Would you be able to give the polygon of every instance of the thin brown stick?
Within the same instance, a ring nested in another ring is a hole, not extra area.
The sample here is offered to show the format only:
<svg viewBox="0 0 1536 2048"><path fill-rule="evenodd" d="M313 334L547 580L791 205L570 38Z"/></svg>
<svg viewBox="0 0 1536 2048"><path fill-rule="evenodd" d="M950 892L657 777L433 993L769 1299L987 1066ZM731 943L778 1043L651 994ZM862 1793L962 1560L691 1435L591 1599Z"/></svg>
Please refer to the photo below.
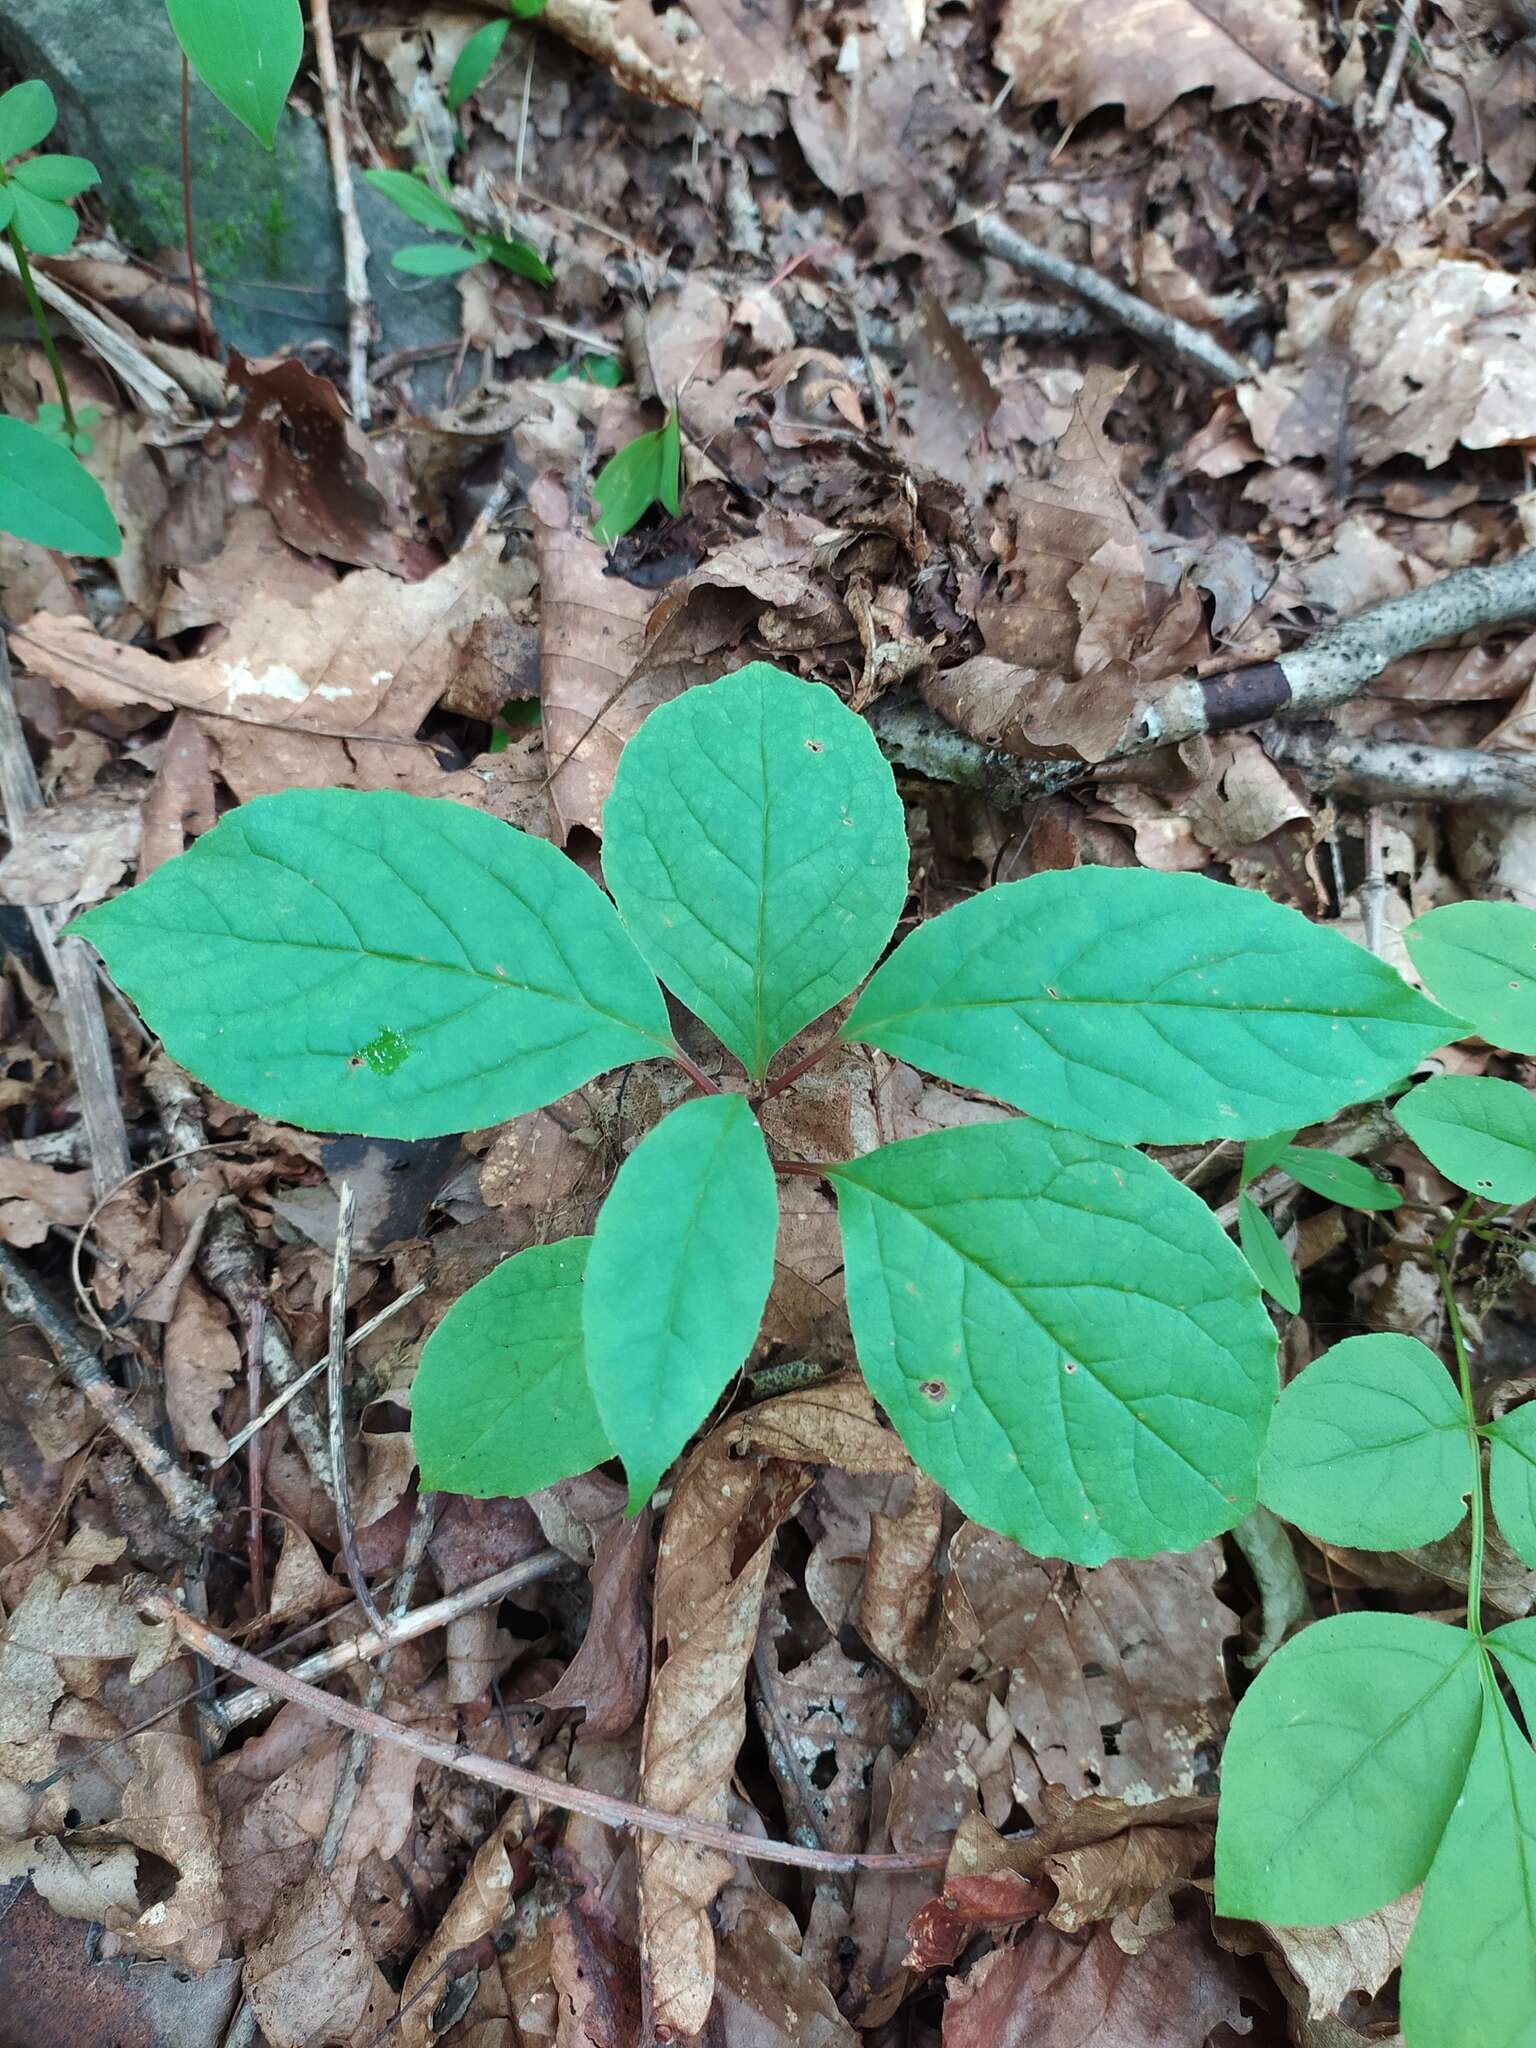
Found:
<svg viewBox="0 0 1536 2048"><path fill-rule="evenodd" d="M386 1631L369 1630L313 1653L293 1666L288 1676L314 1683L379 1656L398 1645L413 1640L561 1569L570 1562L562 1551L547 1548L489 1577L431 1602L390 1623ZM259 1686L207 1706L205 1717L221 1736L267 1712L275 1702L272 1693Z"/></svg>
<svg viewBox="0 0 1536 2048"><path fill-rule="evenodd" d="M199 346L207 355L217 354L217 344L203 303L195 250L193 192L190 141L191 76L189 59L183 52L181 67L180 150L185 252Z"/></svg>
<svg viewBox="0 0 1536 2048"><path fill-rule="evenodd" d="M329 1406L329 1442L340 1544L349 1584L371 1626L384 1635L389 1631L373 1598L359 1554L351 1510L349 1478L345 1447L346 1391L344 1374L349 1281L355 1220L356 1195L349 1181L340 1184L329 1323L327 1370Z"/></svg>
<svg viewBox="0 0 1536 2048"><path fill-rule="evenodd" d="M50 1346L61 1369L122 1443L163 1498L177 1525L199 1536L211 1525L216 1508L212 1496L183 1470L171 1453L155 1441L131 1413L120 1390L112 1383L99 1359L85 1344L78 1329L44 1287L31 1276L8 1248L0 1245L0 1291L8 1311L38 1328Z"/></svg>
<svg viewBox="0 0 1536 2048"><path fill-rule="evenodd" d="M186 1644L214 1664L324 1718L412 1752L441 1767L563 1811L581 1813L610 1827L641 1830L697 1843L733 1856L812 1870L836 1872L867 1871L899 1872L944 1868L948 1852L941 1850L918 1855L838 1853L767 1840L716 1824L663 1812L544 1777L538 1773L482 1756L398 1724L309 1685L234 1646L190 1616L169 1597L157 1592L144 1599L141 1611L171 1625Z"/></svg>
<svg viewBox="0 0 1536 2048"><path fill-rule="evenodd" d="M166 1166L202 1152L242 1147L249 1148L250 1140L242 1138L192 1145L151 1161L130 1173L96 1200L84 1223L75 1234L71 1249L70 1267L72 1282L79 1306L103 1336L110 1334L98 1311L82 1270L82 1254L99 1216L109 1203L134 1183ZM155 1284L159 1286L165 1278L163 1274Z"/></svg>
<svg viewBox="0 0 1536 2048"><path fill-rule="evenodd" d="M368 369L371 303L367 274L368 248L358 217L348 153L329 0L310 0L310 18L321 85L324 120L344 257L344 284L349 314L349 398L354 419L363 426L370 420Z"/></svg>
<svg viewBox="0 0 1536 2048"><path fill-rule="evenodd" d="M807 1053L766 1089L762 1097L764 1103L772 1100L787 1089L837 1047L840 1042L838 1035L834 1034Z"/></svg>
<svg viewBox="0 0 1536 2048"><path fill-rule="evenodd" d="M230 1439L224 1457L210 1461L210 1470L216 1470L234 1456L316 1379L328 1367L328 1357L323 1357L293 1380ZM393 1300L347 1338L346 1347L349 1353L387 1321L425 1291L425 1282L415 1284Z"/></svg>
<svg viewBox="0 0 1536 2048"><path fill-rule="evenodd" d="M267 1604L264 1562L262 1517L264 1446L253 1441L248 1456L248 1528L247 1545L254 1611L257 1617L264 1616ZM262 1377L261 1366L264 1330L267 1314L267 1303L259 1298L252 1305L246 1328L247 1405L254 1414L260 1406Z"/></svg>
<svg viewBox="0 0 1536 2048"><path fill-rule="evenodd" d="M718 1083L710 1077L685 1053L674 1045L668 1049L668 1056L707 1095L721 1092Z"/></svg>
<svg viewBox="0 0 1536 2048"><path fill-rule="evenodd" d="M1180 357L1220 384L1240 384L1253 377L1252 367L1207 334L1175 316L1163 312L1090 269L1057 256L1023 236L990 213L983 213L966 223L984 251L1028 274L1058 285L1104 313L1131 333Z"/></svg>

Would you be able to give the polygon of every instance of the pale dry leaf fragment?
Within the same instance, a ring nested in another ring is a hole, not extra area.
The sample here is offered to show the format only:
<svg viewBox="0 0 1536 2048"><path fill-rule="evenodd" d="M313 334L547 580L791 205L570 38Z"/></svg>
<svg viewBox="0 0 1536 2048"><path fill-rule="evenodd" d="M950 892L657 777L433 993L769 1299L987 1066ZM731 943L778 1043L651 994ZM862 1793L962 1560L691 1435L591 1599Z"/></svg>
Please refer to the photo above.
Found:
<svg viewBox="0 0 1536 2048"><path fill-rule="evenodd" d="M288 545L278 532L271 513L261 504L235 506L229 517L223 547L206 561L179 568L164 593L157 620L157 638L164 640L184 631L211 625L226 626L261 594L277 595L300 607L337 581L336 569ZM33 609L60 609L53 605Z"/></svg>
<svg viewBox="0 0 1536 2048"><path fill-rule="evenodd" d="M228 1442L214 1419L224 1396L242 1371L241 1347L229 1323L228 1311L195 1276L186 1275L165 1331L162 1357L167 1414L175 1436L182 1448L219 1461L227 1454Z"/></svg>
<svg viewBox="0 0 1536 2048"><path fill-rule="evenodd" d="M606 554L572 514L562 485L542 477L529 490L541 580L541 697L550 799L562 844L577 825L600 833L602 808L611 789L622 746L667 691L631 679L644 642L644 628L653 606L652 595L605 573Z"/></svg>
<svg viewBox="0 0 1536 2048"><path fill-rule="evenodd" d="M207 733L194 715L178 710L164 739L157 777L143 806L141 839L136 880L142 881L160 865L183 852L191 839L212 828L217 821L217 794Z"/></svg>
<svg viewBox="0 0 1536 2048"><path fill-rule="evenodd" d="M1129 128L1147 127L1184 93L1210 89L1217 110L1257 100L1295 101L1324 94L1327 84L1319 53L1316 15L1304 0L1006 0L993 52L996 65L1014 79L1014 98L1031 105L1055 99L1062 122L1074 124L1103 104L1121 104Z"/></svg>
<svg viewBox="0 0 1536 2048"><path fill-rule="evenodd" d="M86 1222L94 1202L89 1172L55 1168L42 1163L0 1155L0 1239L23 1249L43 1243L52 1227L78 1228Z"/></svg>
<svg viewBox="0 0 1536 2048"><path fill-rule="evenodd" d="M914 1473L910 1501L894 1513L872 1512L867 1556L858 1612L859 1630L872 1649L915 1690L920 1690L931 1667L938 1581L935 1565L943 1530L944 1498L941 1488L921 1473Z"/></svg>
<svg viewBox="0 0 1536 2048"><path fill-rule="evenodd" d="M749 1902L719 1946L717 2008L726 2048L857 2048L859 2037L840 2012L825 1979L793 1944L794 1923L788 1914L766 1902Z"/></svg>
<svg viewBox="0 0 1536 2048"><path fill-rule="evenodd" d="M26 1878L55 1912L65 1917L104 1922L110 1913L137 1914L137 1854L127 1843L89 1844L42 1835L12 1844L0 1845L0 1888Z"/></svg>
<svg viewBox="0 0 1536 2048"><path fill-rule="evenodd" d="M1417 1890L1361 1918L1329 1928L1268 1926L1266 1930L1306 1992L1310 2019L1332 2018L1352 1993L1376 1994L1400 1965L1417 1916L1419 1897Z"/></svg>
<svg viewBox="0 0 1536 2048"><path fill-rule="evenodd" d="M849 1473L909 1474L914 1469L899 1436L880 1420L873 1398L863 1380L849 1373L757 1404L727 1428L730 1441L736 1448L777 1458L836 1466Z"/></svg>
<svg viewBox="0 0 1536 2048"><path fill-rule="evenodd" d="M640 1800L654 1809L719 1822L727 1819L727 1792L745 1731L744 1676L757 1639L764 1589L777 1529L810 1486L805 1468L756 1455L738 1456L728 1432L720 1429L695 1449L683 1468L663 1525L656 1576L653 1651L655 1673L644 1727ZM728 1858L698 1844L646 1834L640 1837L642 1933L652 1987L654 2022L688 2036L701 2030L710 2012L715 1982L714 1938L708 1909L733 1868Z"/></svg>
<svg viewBox="0 0 1536 2048"><path fill-rule="evenodd" d="M606 67L625 90L653 100L677 105L755 133L775 133L784 119L772 96L794 94L806 78L792 29L792 14L784 0L749 6L742 0L677 0L677 26L645 0L552 0L542 18L543 24ZM763 110L754 120L748 110Z"/></svg>
<svg viewBox="0 0 1536 2048"><path fill-rule="evenodd" d="M400 2016L397 2030L400 2048L427 2048L432 2039L433 1997L416 1995L439 1976L449 1956L475 1942L502 1923L510 1907L518 1866L514 1864L522 1829L522 1802L514 1802L503 1820L482 1843L449 1906L412 1963L400 1995Z"/></svg>
<svg viewBox="0 0 1536 2048"><path fill-rule="evenodd" d="M382 2027L395 2011L395 1998L372 1956L358 1920L327 1874L316 1868L298 1889L284 1896L271 1936L247 1956L243 1979L245 1993L269 2048L353 2048Z"/></svg>
<svg viewBox="0 0 1536 2048"><path fill-rule="evenodd" d="M71 912L101 901L138 858L142 820L142 803L102 791L38 809L31 813L0 864L0 902L21 906L55 906Z"/></svg>
<svg viewBox="0 0 1536 2048"><path fill-rule="evenodd" d="M219 1815L208 1795L196 1742L190 1737L158 1730L136 1736L131 1744L136 1771L123 1792L121 1814L101 1830L102 1839L123 1839L170 1865L177 1875L171 1891L142 1908L117 1908L103 1916L109 1933L103 1952L169 1960L199 1975L215 1965L226 1940Z"/></svg>
<svg viewBox="0 0 1536 2048"><path fill-rule="evenodd" d="M646 1595L651 1565L651 1516L645 1509L636 1518L610 1521L598 1535L596 1556L592 1568L593 1601L590 1621L580 1649L554 1687L536 1698L545 1707L583 1707L587 1734L610 1737L622 1734L634 1724L644 1709L649 1663L649 1615Z"/></svg>

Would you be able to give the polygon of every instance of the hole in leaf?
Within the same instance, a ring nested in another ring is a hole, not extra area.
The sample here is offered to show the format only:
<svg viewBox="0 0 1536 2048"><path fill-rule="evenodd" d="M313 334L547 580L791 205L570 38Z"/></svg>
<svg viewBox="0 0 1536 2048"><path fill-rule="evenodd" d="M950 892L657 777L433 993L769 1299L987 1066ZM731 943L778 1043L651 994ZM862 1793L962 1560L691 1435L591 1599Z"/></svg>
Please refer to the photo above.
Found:
<svg viewBox="0 0 1536 2048"><path fill-rule="evenodd" d="M943 1399L947 1391L946 1383L939 1380L932 1380L921 1383L918 1391L925 1397L936 1402Z"/></svg>
<svg viewBox="0 0 1536 2048"><path fill-rule="evenodd" d="M831 1786L839 1772L839 1766L835 1751L828 1749L820 1753L810 1773L810 1782L817 1790L824 1790Z"/></svg>

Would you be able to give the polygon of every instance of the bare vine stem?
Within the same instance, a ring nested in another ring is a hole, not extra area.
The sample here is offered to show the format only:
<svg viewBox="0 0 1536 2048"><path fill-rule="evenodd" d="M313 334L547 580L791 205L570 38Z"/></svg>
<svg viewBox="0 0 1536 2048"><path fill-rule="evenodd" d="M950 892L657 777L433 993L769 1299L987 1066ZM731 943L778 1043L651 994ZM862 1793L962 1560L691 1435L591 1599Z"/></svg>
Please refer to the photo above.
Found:
<svg viewBox="0 0 1536 2048"><path fill-rule="evenodd" d="M190 138L191 98L191 71L189 59L183 52L180 122L180 150L184 235L189 281L199 345L206 354L217 353L217 343L203 302L195 250L193 196Z"/></svg>
<svg viewBox="0 0 1536 2048"><path fill-rule="evenodd" d="M1447 1324L1453 1347L1473 1470L1469 1499L1471 1520L1467 1600L1467 1627L1475 1637L1482 1641L1482 1586L1486 1531L1486 1518L1482 1466L1482 1440L1475 1413L1469 1360L1451 1273L1457 1238L1477 1200L1470 1193L1430 1250L1447 1316Z"/></svg>
<svg viewBox="0 0 1536 2048"><path fill-rule="evenodd" d="M6 237L15 261L28 308L54 379L60 402L64 424L72 449L78 426L56 346L36 286L24 247L13 223L6 229Z"/></svg>

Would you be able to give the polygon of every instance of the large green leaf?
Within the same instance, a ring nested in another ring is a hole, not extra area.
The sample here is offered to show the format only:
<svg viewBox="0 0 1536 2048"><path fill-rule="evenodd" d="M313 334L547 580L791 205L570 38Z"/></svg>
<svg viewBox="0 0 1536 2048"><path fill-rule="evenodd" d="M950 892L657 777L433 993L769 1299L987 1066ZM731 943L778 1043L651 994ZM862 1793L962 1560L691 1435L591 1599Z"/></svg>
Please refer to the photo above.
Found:
<svg viewBox="0 0 1536 2048"><path fill-rule="evenodd" d="M1390 1333L1346 1339L1309 1365L1286 1387L1277 1405L1261 1467L1260 1498L1272 1511L1326 1542L1383 1550L1422 1545L1445 1535L1462 1519L1474 1473L1463 1407L1450 1373L1434 1353L1416 1339Z"/></svg>
<svg viewBox="0 0 1536 2048"><path fill-rule="evenodd" d="M1412 1089L1395 1105L1396 1118L1432 1165L1458 1186L1498 1204L1520 1205L1536 1197L1536 1101L1523 1086L1489 1077L1441 1076Z"/></svg>
<svg viewBox="0 0 1536 2048"><path fill-rule="evenodd" d="M1034 1552L1089 1564L1190 1546L1237 1523L1255 1503L1258 1460L1275 1392L1275 1334L1248 1266L1201 1202L1140 1153L1026 1121L959 1128L896 1143L832 1169L844 1234L848 1302L858 1354L867 1380L916 1459L972 1517Z"/></svg>
<svg viewBox="0 0 1536 2048"><path fill-rule="evenodd" d="M1536 1053L1536 911L1511 903L1464 902L1431 910L1408 927L1404 938L1415 968L1438 998L1467 1020L1486 1041L1519 1053Z"/></svg>
<svg viewBox="0 0 1536 2048"><path fill-rule="evenodd" d="M1525 1403L1488 1424L1484 1432L1491 1444L1489 1481L1491 1506L1503 1536L1524 1562L1536 1570L1536 1403Z"/></svg>
<svg viewBox="0 0 1536 2048"><path fill-rule="evenodd" d="M963 1086L981 1089L1061 1126L1123 1141L1164 1143L1255 1135L1312 1122L1384 1088L1460 1027L1361 947L1250 890L1220 885L1194 875L1096 867L1040 875L985 891L919 927L874 975L843 1028L844 1039L872 1044Z"/></svg>
<svg viewBox="0 0 1536 2048"><path fill-rule="evenodd" d="M586 875L551 846L460 804L393 793L297 790L245 804L143 883L75 921L175 1058L227 1099L307 1128L415 1138L489 1125L554 1099L607 1068L662 1053L671 1042L662 995L608 902Z"/></svg>
<svg viewBox="0 0 1536 2048"><path fill-rule="evenodd" d="M1221 1915L1293 1925L1330 1925L1363 1915L1416 1886L1427 1873L1463 1783L1477 1737L1482 1699L1477 1643L1464 1631L1410 1615L1358 1612L1323 1620L1291 1640L1264 1666L1237 1709L1224 1752L1216 1856L1216 1908Z"/></svg>
<svg viewBox="0 0 1536 2048"><path fill-rule="evenodd" d="M1506 1705L1490 1686L1483 1713L1481 1730L1462 1791L1429 1874L1402 1970L1401 2012L1404 2035L1413 2048L1536 2048L1536 1758Z"/></svg>
<svg viewBox="0 0 1536 2048"><path fill-rule="evenodd" d="M122 548L122 536L101 486L70 451L33 426L8 416L0 416L0 530L65 553L94 557L115 556Z"/></svg>
<svg viewBox="0 0 1536 2048"><path fill-rule="evenodd" d="M1536 1727L1536 1618L1527 1618L1505 1624L1489 1633L1486 1640L1489 1648L1494 1652L1519 1701L1528 1724Z"/></svg>
<svg viewBox="0 0 1536 2048"><path fill-rule="evenodd" d="M1261 1286L1279 1305L1295 1315L1300 1309L1299 1282L1279 1235L1263 1210L1244 1192L1239 1197L1238 1230L1241 1249Z"/></svg>
<svg viewBox="0 0 1536 2048"><path fill-rule="evenodd" d="M776 1183L760 1130L743 1096L719 1094L686 1102L663 1120L626 1159L599 1214L586 1282L585 1327L589 1380L604 1430L627 1468L631 1511L638 1510L747 1356L756 1336L771 1281L777 1221Z"/></svg>
<svg viewBox="0 0 1536 2048"><path fill-rule="evenodd" d="M277 127L302 56L305 29L299 0L166 0L173 30L194 71L219 101L269 149L275 146Z"/></svg>
<svg viewBox="0 0 1536 2048"><path fill-rule="evenodd" d="M855 986L887 944L906 895L907 853L902 806L890 771L867 724L821 685L805 683L766 663L754 663L711 685L695 688L653 711L623 752L604 820L604 876L636 941L666 985L712 1028L756 1080L782 1045Z"/></svg>
<svg viewBox="0 0 1536 2048"><path fill-rule="evenodd" d="M24 80L0 94L0 164L37 147L51 132L57 121L57 109L53 94L47 84L38 80Z"/></svg>
<svg viewBox="0 0 1536 2048"><path fill-rule="evenodd" d="M412 1435L424 1490L450 1491L482 1498L522 1495L593 1467L612 1455L588 1386L582 1329L583 1277L591 1239L579 1237L527 1249L505 1261L455 1302L431 1335L422 1353L411 1396Z"/></svg>

